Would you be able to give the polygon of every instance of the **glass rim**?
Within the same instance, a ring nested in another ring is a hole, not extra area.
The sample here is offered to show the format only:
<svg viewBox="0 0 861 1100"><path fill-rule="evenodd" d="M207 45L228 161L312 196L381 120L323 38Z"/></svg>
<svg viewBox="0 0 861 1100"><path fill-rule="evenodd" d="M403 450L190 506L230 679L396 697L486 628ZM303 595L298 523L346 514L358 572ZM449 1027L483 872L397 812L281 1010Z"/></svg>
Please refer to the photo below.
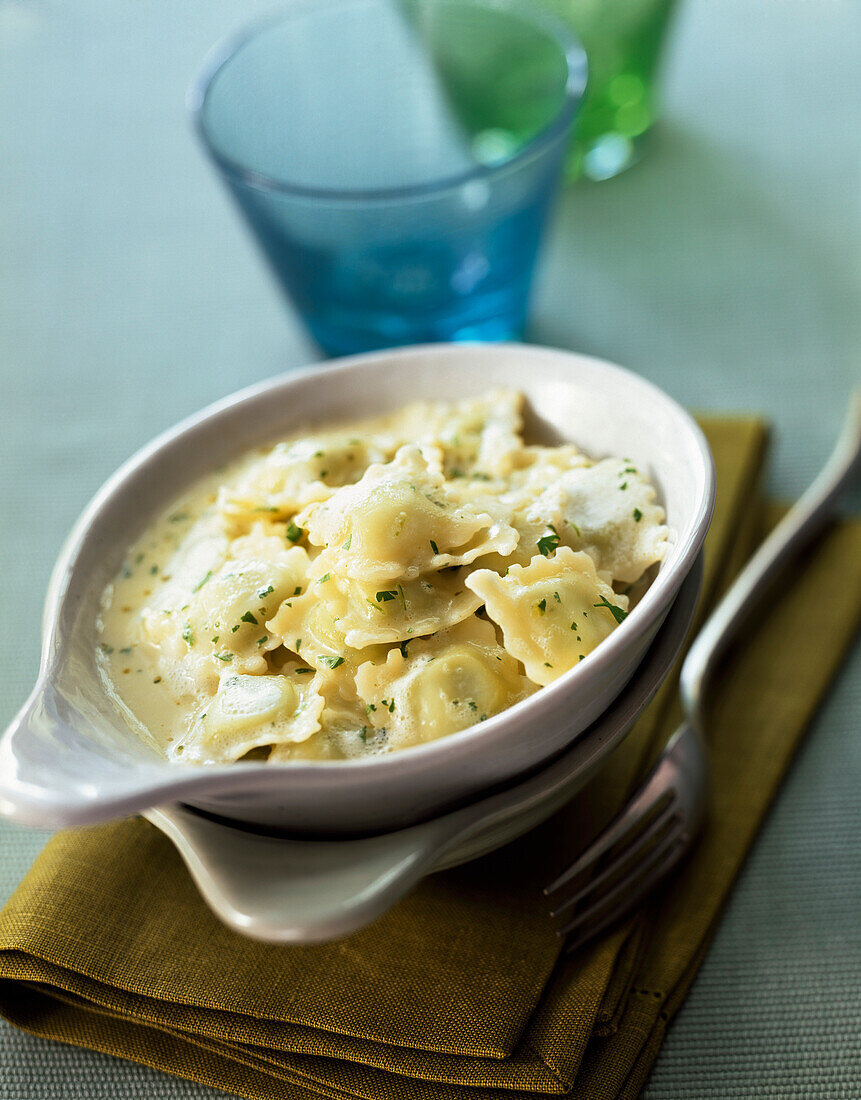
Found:
<svg viewBox="0 0 861 1100"><path fill-rule="evenodd" d="M543 29L555 38L567 65L563 101L555 115L512 156L496 164L477 164L468 170L418 183L380 188L326 188L292 183L253 169L220 150L208 132L204 112L209 93L218 74L256 37L299 13L318 11L323 4L334 7L363 2L368 0L294 0L289 7L285 6L251 21L219 40L209 51L187 91L186 104L195 130L208 154L227 177L258 191L289 195L299 198L349 202L371 202L426 197L476 181L487 180L527 162L568 130L586 89L588 68L585 51L577 38L562 21L546 10L539 11L520 0L431 0L438 4L464 2L478 8L510 12Z"/></svg>

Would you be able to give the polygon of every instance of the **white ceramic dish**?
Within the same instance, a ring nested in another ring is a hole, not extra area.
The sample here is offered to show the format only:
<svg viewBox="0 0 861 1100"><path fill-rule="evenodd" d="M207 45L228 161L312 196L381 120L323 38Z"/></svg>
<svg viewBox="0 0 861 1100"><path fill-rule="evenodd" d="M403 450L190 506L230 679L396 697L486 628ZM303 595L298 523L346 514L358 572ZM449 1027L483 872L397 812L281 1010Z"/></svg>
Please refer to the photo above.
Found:
<svg viewBox="0 0 861 1100"><path fill-rule="evenodd" d="M308 943L342 937L373 921L405 895L424 875L477 858L511 841L548 818L579 791L620 744L667 675L686 637L695 608L702 574L701 561L693 568L647 655L620 697L560 758L527 779L454 812L396 832L355 840L292 840L241 830L180 805L158 807L145 814L175 845L206 902L223 922L245 935L272 942Z"/></svg>
<svg viewBox="0 0 861 1100"><path fill-rule="evenodd" d="M705 439L689 415L661 390L621 367L571 353L518 345L432 345L354 357L273 379L221 401L168 431L126 463L94 498L71 533L52 575L44 614L42 663L35 690L0 742L0 813L30 825L53 827L93 822L132 813L166 802L183 801L223 817L294 832L338 835L399 829L458 806L481 791L535 767L566 747L608 707L640 663L701 549L715 501L713 464ZM104 690L95 659L98 604L101 592L118 569L127 548L167 503L206 472L253 446L310 425L370 415L418 399L458 398L501 385L522 389L532 410L526 430L531 439L572 440L592 456L624 455L652 473L676 539L647 594L619 628L584 662L532 697L474 727L437 741L381 757L327 763L254 764L202 767L169 764L140 742Z"/></svg>

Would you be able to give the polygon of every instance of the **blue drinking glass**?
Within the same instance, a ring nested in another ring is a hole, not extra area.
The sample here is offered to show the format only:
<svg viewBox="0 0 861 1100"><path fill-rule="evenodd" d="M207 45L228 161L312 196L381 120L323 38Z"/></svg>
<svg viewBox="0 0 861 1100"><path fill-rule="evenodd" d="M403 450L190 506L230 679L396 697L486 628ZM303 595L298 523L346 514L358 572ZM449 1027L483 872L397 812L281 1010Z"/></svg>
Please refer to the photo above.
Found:
<svg viewBox="0 0 861 1100"><path fill-rule="evenodd" d="M417 342L516 339L524 326L533 269L550 202L559 181L569 132L587 81L585 55L567 29L539 6L516 0L294 0L290 7L216 48L190 92L190 106L200 135L279 280L320 345L329 353L341 354Z"/></svg>

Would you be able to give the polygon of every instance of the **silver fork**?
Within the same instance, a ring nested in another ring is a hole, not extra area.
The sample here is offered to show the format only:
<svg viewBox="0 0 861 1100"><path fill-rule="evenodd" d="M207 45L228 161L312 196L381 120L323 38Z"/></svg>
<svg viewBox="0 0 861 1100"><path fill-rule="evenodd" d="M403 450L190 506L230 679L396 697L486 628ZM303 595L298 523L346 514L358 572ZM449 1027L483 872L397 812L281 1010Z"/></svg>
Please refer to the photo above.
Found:
<svg viewBox="0 0 861 1100"><path fill-rule="evenodd" d="M706 622L690 649L681 670L680 691L685 718L668 742L658 762L622 812L603 831L575 862L546 888L559 936L568 936L567 950L571 952L630 912L680 861L689 849L705 818L708 775L704 709L705 695L716 666L751 609L786 564L798 555L825 525L835 499L856 474L861 456L861 390L851 395L845 422L832 454L814 482L755 553Z"/></svg>

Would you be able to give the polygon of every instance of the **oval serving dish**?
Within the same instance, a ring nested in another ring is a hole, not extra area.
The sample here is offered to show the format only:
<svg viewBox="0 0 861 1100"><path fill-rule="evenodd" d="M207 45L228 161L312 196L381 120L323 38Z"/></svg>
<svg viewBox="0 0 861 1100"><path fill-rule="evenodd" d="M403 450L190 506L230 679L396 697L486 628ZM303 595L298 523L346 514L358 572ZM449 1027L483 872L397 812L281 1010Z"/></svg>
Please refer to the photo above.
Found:
<svg viewBox="0 0 861 1100"><path fill-rule="evenodd" d="M44 616L42 661L36 689L0 741L0 813L26 824L53 827L102 821L178 800L222 817L294 833L333 836L402 828L454 808L480 792L538 766L565 748L607 708L630 678L658 630L701 549L714 505L713 463L703 435L687 413L657 387L620 367L572 353L519 345L432 345L353 357L270 380L233 395L177 425L130 459L102 488L80 518L62 550L50 582ZM646 595L618 628L586 660L531 697L477 725L432 742L369 759L309 763L197 766L168 763L138 739L105 689L96 661L98 601L129 547L170 501L207 473L245 451L298 430L393 410L411 401L459 399L497 386L521 389L528 401L526 437L535 442L574 442L592 458L623 454L649 473L665 509L673 543Z"/></svg>

